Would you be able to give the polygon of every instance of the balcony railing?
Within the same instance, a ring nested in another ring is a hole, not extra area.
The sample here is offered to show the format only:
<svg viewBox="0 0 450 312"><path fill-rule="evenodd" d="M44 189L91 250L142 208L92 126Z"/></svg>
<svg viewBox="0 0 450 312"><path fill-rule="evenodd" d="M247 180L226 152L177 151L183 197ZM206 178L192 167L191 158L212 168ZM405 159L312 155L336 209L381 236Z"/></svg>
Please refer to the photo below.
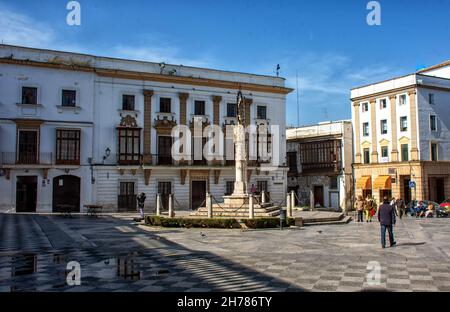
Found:
<svg viewBox="0 0 450 312"><path fill-rule="evenodd" d="M331 172L336 173L340 172L342 168L342 164L339 160L335 162L323 163L304 163L300 166L302 166L302 173L307 173L326 172Z"/></svg>
<svg viewBox="0 0 450 312"><path fill-rule="evenodd" d="M53 165L53 153L27 153L5 152L1 152L0 164L3 165Z"/></svg>

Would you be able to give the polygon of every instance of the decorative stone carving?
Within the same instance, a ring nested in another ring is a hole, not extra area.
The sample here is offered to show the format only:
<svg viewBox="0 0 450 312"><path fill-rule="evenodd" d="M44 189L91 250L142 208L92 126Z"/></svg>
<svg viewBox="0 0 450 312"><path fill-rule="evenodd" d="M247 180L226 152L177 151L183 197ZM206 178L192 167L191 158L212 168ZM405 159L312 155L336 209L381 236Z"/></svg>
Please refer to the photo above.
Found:
<svg viewBox="0 0 450 312"><path fill-rule="evenodd" d="M119 127L130 128L138 128L137 122L135 118L130 115L126 115L125 117L122 117L120 122Z"/></svg>

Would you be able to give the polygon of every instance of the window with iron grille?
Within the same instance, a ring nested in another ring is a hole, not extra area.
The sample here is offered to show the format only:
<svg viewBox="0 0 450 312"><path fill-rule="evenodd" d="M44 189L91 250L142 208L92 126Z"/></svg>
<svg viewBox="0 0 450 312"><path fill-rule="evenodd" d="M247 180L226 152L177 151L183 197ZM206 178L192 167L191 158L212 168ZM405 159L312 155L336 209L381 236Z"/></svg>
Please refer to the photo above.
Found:
<svg viewBox="0 0 450 312"><path fill-rule="evenodd" d="M74 130L56 129L56 164L67 164L80 165L80 130Z"/></svg>
<svg viewBox="0 0 450 312"><path fill-rule="evenodd" d="M257 181L257 192L259 195L262 191L266 191L264 192L268 193L268 182L266 181Z"/></svg>
<svg viewBox="0 0 450 312"><path fill-rule="evenodd" d="M36 105L37 103L37 88L35 87L22 87L22 104L29 104Z"/></svg>
<svg viewBox="0 0 450 312"><path fill-rule="evenodd" d="M134 111L135 109L135 97L136 96L132 95L123 94L122 99L122 109L125 110Z"/></svg>
<svg viewBox="0 0 450 312"><path fill-rule="evenodd" d="M338 189L338 177L336 176L332 176L328 178L330 178L330 188L333 189Z"/></svg>
<svg viewBox="0 0 450 312"><path fill-rule="evenodd" d="M171 98L162 98L164 97L160 98L160 112L163 113L171 113Z"/></svg>
<svg viewBox="0 0 450 312"><path fill-rule="evenodd" d="M75 107L76 105L76 91L74 90L62 90L62 101L61 106L68 107Z"/></svg>
<svg viewBox="0 0 450 312"><path fill-rule="evenodd" d="M205 101L195 101L194 104L194 114L200 116L205 115Z"/></svg>

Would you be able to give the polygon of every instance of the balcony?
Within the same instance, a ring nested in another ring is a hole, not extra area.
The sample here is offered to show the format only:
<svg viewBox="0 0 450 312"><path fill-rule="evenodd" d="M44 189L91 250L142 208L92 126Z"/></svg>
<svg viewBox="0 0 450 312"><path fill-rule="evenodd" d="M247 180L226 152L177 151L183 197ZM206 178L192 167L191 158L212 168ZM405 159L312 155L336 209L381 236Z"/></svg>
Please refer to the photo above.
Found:
<svg viewBox="0 0 450 312"><path fill-rule="evenodd" d="M1 152L0 164L3 165L53 165L53 153L27 153L5 152Z"/></svg>
<svg viewBox="0 0 450 312"><path fill-rule="evenodd" d="M301 165L302 169L302 173L308 174L317 173L340 173L342 169L342 164L339 160L334 162L320 163L302 163Z"/></svg>

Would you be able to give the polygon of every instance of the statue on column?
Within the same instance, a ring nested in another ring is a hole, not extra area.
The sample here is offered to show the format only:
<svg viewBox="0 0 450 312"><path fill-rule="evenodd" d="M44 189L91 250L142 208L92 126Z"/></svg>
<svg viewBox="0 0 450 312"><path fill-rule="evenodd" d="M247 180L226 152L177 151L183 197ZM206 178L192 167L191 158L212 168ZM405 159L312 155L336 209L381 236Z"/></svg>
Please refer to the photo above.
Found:
<svg viewBox="0 0 450 312"><path fill-rule="evenodd" d="M236 177L234 190L233 195L238 195L242 196L247 194L246 180L247 172L247 159L246 146L245 123L245 99L241 91L239 91L237 97L237 116L238 124L234 127L233 136L234 134L235 152L235 175Z"/></svg>

